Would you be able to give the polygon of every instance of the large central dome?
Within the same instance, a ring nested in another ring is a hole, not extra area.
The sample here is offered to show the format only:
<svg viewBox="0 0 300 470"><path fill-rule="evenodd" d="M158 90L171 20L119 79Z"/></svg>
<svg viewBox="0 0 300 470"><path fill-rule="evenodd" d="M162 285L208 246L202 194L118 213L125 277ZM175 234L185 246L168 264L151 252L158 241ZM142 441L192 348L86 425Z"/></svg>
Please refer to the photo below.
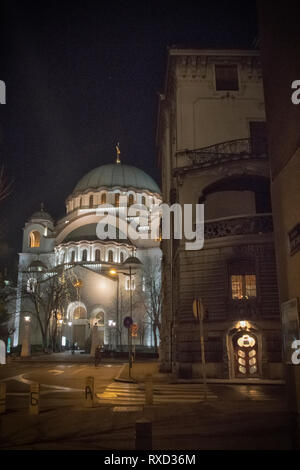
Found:
<svg viewBox="0 0 300 470"><path fill-rule="evenodd" d="M142 190L147 190L151 192L160 194L160 189L154 180L142 170L130 165L120 164L109 164L103 165L92 170L81 179L76 186L73 192L75 193L84 192L93 189L99 189L103 187L110 188L116 187L131 188Z"/></svg>

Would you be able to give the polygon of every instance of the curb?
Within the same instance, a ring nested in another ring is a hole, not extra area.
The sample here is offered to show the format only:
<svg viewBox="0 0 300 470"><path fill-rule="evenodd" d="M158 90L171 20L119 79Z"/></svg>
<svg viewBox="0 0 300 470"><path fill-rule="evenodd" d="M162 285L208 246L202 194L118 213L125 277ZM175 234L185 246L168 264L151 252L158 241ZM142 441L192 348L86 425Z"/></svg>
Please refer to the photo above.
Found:
<svg viewBox="0 0 300 470"><path fill-rule="evenodd" d="M123 366L120 371L118 375L114 379L115 382L128 383L138 383L137 381L131 378L125 379L121 377L122 374L124 370L127 366L129 364L125 363L124 362Z"/></svg>

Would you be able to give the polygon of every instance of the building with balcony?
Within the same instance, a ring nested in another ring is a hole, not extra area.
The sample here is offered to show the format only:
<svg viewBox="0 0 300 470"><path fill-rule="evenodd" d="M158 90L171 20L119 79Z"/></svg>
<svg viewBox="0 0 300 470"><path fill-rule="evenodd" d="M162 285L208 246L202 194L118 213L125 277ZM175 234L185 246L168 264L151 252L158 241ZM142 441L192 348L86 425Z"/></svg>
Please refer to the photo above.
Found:
<svg viewBox="0 0 300 470"><path fill-rule="evenodd" d="M24 318L31 318L31 343L38 346L43 340L41 332L43 328L47 343L51 342L53 330L61 345L76 343L82 349L87 349L93 328L97 326L98 344L109 347L119 347L128 343L128 334L122 323L126 316L132 316L137 334L132 341L139 345L151 346L154 342L151 320L146 314L143 295L143 286L147 284L146 271L143 267L152 262L160 266L161 252L158 241L131 237L128 227L136 217L130 214L131 209L138 216L138 210L147 210L153 205L159 205L161 200L160 189L152 178L143 171L135 167L121 163L119 156L116 163L103 165L92 170L79 181L71 194L66 200L66 215L55 223L50 214L44 210L43 206L28 219L24 227L22 251L19 255L19 265L16 310L14 325L14 346L21 344L24 330ZM115 233L104 238L100 236L99 227L106 231L109 227L107 220L108 213L115 218ZM147 226L140 221L138 229L147 231ZM124 225L126 230L122 232Z"/></svg>
<svg viewBox="0 0 300 470"><path fill-rule="evenodd" d="M265 131L265 111L259 52L250 50L210 50L169 48L164 94L160 95L157 132L158 159L161 168L163 201L171 204L204 204L204 248L197 251L188 251L185 246L186 239L162 240L164 300L162 318L160 362L162 370L176 372L178 376L185 378L202 377L199 327L193 315L192 306L194 299L201 298L204 306L204 339L207 376L225 378L280 378L282 373L281 332L275 260L268 156Z"/></svg>

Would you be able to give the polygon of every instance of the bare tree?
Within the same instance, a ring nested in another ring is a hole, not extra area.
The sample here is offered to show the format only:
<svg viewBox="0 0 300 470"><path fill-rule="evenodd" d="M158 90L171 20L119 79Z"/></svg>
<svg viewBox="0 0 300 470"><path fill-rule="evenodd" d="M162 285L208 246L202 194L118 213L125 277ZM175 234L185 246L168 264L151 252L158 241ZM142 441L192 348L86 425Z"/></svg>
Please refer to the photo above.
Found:
<svg viewBox="0 0 300 470"><path fill-rule="evenodd" d="M43 348L45 352L48 347L48 336L51 342L52 348L55 351L57 339L57 331L58 321L65 319L67 306L70 302L71 298L75 299L77 294L76 283L73 272L63 270L60 272L27 273L21 289L21 294L23 301L27 300L28 306L39 327L42 339Z"/></svg>
<svg viewBox="0 0 300 470"><path fill-rule="evenodd" d="M142 282L139 290L145 309L145 314L144 323L150 323L154 340L154 346L156 353L158 350L158 337L160 333L161 321L162 299L161 274L161 262L159 257L153 258L149 258L144 262L142 274Z"/></svg>

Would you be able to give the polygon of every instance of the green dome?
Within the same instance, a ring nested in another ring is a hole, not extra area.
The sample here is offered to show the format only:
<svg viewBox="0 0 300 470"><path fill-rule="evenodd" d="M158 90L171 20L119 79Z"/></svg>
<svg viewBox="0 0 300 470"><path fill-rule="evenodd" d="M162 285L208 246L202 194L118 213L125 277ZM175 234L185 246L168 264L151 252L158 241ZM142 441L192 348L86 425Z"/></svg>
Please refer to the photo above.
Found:
<svg viewBox="0 0 300 470"><path fill-rule="evenodd" d="M110 188L116 187L129 188L141 190L147 190L151 192L160 194L160 189L154 180L142 170L139 169L133 166L122 164L108 164L95 168L88 173L79 181L74 190L73 193L80 193L92 189L98 189L103 187Z"/></svg>

